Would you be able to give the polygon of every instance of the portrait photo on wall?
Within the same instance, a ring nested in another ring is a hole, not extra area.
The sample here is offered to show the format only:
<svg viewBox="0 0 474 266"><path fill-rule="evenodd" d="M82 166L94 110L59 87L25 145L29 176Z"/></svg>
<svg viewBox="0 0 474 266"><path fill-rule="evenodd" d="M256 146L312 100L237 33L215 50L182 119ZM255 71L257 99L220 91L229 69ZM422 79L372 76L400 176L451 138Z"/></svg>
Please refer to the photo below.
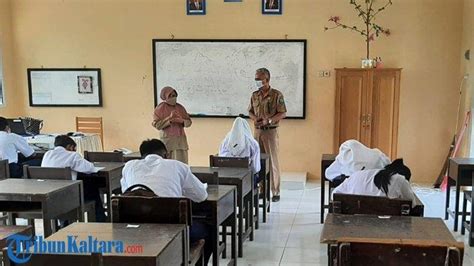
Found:
<svg viewBox="0 0 474 266"><path fill-rule="evenodd" d="M78 85L78 93L83 94L92 94L93 92L93 77L91 76L79 76L77 77Z"/></svg>
<svg viewBox="0 0 474 266"><path fill-rule="evenodd" d="M262 13L265 14L282 14L282 1L284 0L262 0Z"/></svg>
<svg viewBox="0 0 474 266"><path fill-rule="evenodd" d="M185 0L186 2L187 10L187 14L190 15L205 15L206 13L206 0Z"/></svg>

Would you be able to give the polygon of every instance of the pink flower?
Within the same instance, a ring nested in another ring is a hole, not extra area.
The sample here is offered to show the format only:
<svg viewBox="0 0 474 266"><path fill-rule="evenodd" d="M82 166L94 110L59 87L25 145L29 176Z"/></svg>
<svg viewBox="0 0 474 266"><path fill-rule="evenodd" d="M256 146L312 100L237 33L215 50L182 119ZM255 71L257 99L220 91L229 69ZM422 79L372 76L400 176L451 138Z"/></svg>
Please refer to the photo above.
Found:
<svg viewBox="0 0 474 266"><path fill-rule="evenodd" d="M391 31L388 29L387 28L384 32L384 33L386 36L390 36L391 35Z"/></svg>
<svg viewBox="0 0 474 266"><path fill-rule="evenodd" d="M368 36L368 41L374 41L375 40L375 36L372 32L372 34L370 34L369 38Z"/></svg>
<svg viewBox="0 0 474 266"><path fill-rule="evenodd" d="M327 21L331 21L335 23L337 23L342 19L338 16L331 16L329 20Z"/></svg>

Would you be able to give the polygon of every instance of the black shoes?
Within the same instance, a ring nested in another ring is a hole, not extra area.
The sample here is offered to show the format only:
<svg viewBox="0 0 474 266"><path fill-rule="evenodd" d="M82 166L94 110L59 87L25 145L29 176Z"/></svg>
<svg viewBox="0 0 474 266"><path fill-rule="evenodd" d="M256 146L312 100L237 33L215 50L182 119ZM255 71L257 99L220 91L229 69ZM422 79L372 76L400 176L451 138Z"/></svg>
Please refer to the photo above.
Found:
<svg viewBox="0 0 474 266"><path fill-rule="evenodd" d="M272 201L273 202L279 202L280 200L280 196L279 195L277 196L273 196Z"/></svg>

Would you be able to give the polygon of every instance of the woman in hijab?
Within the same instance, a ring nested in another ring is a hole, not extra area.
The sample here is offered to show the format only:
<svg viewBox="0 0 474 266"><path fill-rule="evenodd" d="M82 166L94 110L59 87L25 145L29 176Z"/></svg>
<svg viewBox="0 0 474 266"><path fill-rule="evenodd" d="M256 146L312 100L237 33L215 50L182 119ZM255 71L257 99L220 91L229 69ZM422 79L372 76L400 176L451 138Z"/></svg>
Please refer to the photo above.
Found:
<svg viewBox="0 0 474 266"><path fill-rule="evenodd" d="M254 175L259 172L261 167L260 162L260 148L258 143L253 137L250 127L248 123L244 118L237 117L234 122L231 131L227 134L220 147L219 156L228 157L249 157L250 163L251 168Z"/></svg>
<svg viewBox="0 0 474 266"><path fill-rule="evenodd" d="M154 109L153 121L152 126L159 130L160 130L161 139L166 146L169 153L168 155L168 159L174 159L187 164L188 162L188 146L187 139L185 134L184 127L191 127L192 122L185 108L181 104L177 103L177 92L171 87L167 86L162 89L160 95L162 102Z"/></svg>
<svg viewBox="0 0 474 266"><path fill-rule="evenodd" d="M333 193L350 194L374 196L383 196L394 199L398 199L411 200L414 207L415 203L415 196L409 182L411 175L410 169L403 163L403 159L398 159L387 165L381 169L377 169L363 170L355 172L340 185L334 189Z"/></svg>

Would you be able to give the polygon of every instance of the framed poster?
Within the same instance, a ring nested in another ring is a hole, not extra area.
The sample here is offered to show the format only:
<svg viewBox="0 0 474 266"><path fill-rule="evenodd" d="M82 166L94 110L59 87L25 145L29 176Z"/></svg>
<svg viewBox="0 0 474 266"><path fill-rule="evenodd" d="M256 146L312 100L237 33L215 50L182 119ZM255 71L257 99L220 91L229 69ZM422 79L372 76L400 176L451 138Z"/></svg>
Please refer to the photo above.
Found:
<svg viewBox="0 0 474 266"><path fill-rule="evenodd" d="M262 0L262 14L268 14L281 15L282 13L282 1L284 0Z"/></svg>
<svg viewBox="0 0 474 266"><path fill-rule="evenodd" d="M94 68L29 68L27 71L28 79L29 101L30 106L66 107L87 106L87 107L96 106L102 106L101 81L101 74L100 69Z"/></svg>
<svg viewBox="0 0 474 266"><path fill-rule="evenodd" d="M186 1L187 11L187 15L205 15L206 13L206 0L184 0Z"/></svg>

